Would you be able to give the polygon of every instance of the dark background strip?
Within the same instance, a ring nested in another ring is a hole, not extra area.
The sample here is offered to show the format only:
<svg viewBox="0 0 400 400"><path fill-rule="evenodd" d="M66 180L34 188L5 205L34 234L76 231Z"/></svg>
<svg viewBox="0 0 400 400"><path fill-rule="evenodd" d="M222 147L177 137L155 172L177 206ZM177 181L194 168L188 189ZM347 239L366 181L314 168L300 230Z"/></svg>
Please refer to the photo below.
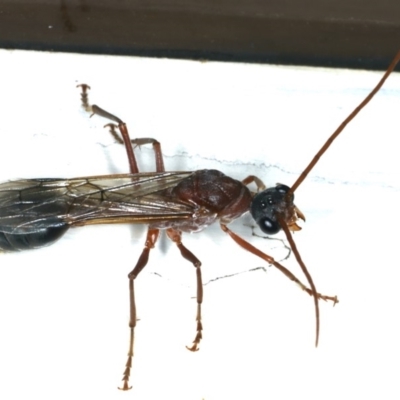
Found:
<svg viewBox="0 0 400 400"><path fill-rule="evenodd" d="M8 1L0 0L0 48L73 52L94 54L139 55L143 56L253 62L376 69L385 69L391 59L400 47L400 0L196 0L42 0Z"/></svg>

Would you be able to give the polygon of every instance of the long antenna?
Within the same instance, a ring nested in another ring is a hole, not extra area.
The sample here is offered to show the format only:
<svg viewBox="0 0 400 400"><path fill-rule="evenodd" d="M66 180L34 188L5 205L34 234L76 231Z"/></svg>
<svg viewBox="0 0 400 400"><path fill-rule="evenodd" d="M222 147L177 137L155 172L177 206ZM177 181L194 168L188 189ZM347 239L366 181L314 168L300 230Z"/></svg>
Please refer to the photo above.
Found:
<svg viewBox="0 0 400 400"><path fill-rule="evenodd" d="M337 137L351 120L363 109L380 89L388 77L394 69L400 60L400 51L399 51L389 66L387 70L379 82L375 87L369 94L351 113L328 139L299 177L292 186L289 191L287 195L293 194L309 173L317 163L322 155L323 155Z"/></svg>

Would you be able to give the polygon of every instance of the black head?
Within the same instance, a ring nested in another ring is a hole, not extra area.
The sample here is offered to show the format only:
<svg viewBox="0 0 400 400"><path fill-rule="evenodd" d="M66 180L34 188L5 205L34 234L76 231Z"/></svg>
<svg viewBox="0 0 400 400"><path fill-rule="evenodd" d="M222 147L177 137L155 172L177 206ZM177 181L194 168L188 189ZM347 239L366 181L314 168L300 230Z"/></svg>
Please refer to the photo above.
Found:
<svg viewBox="0 0 400 400"><path fill-rule="evenodd" d="M304 216L296 207L293 202L294 198L293 194L287 195L290 189L287 185L278 184L276 187L266 189L262 192L255 195L250 206L250 213L263 232L270 235L278 233L281 229L281 226L278 220L278 215L285 221L291 230L299 230L300 228L296 223L296 219L300 218L304 220Z"/></svg>

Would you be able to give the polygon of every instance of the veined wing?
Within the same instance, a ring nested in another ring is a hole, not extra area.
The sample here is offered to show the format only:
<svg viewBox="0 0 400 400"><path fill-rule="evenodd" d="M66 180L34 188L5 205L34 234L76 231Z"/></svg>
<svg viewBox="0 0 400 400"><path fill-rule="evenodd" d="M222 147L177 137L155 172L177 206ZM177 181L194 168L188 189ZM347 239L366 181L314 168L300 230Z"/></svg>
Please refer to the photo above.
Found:
<svg viewBox="0 0 400 400"><path fill-rule="evenodd" d="M191 204L181 202L167 195L166 190L174 187L180 182L190 176L194 172L165 172L161 173L150 173L109 175L68 179L33 179L12 181L0 184L0 232L19 234L33 233L51 227L57 227L67 224L71 226L105 223L147 223L155 221L178 220L190 218L195 210Z"/></svg>

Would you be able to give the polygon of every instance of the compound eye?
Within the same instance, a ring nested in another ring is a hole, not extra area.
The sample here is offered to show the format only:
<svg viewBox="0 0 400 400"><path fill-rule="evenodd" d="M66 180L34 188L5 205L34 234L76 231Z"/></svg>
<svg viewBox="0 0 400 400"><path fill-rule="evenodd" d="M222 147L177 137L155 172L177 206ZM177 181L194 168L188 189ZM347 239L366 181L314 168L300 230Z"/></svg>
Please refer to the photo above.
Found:
<svg viewBox="0 0 400 400"><path fill-rule="evenodd" d="M281 228L278 222L270 219L271 218L265 217L263 218L262 218L257 222L261 230L265 233L271 235L275 234L279 232Z"/></svg>

